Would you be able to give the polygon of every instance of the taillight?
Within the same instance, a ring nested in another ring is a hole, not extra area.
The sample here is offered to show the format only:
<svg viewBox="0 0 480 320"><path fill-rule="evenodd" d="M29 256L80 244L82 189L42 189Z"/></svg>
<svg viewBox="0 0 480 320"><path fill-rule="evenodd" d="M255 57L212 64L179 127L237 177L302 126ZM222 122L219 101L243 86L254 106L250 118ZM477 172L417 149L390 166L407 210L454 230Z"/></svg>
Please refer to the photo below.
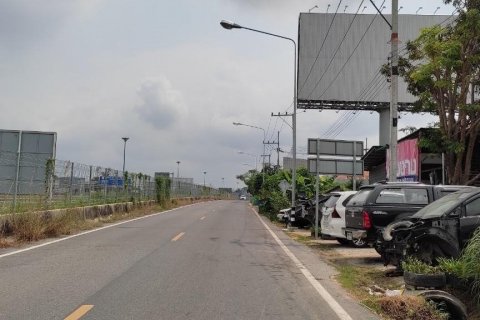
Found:
<svg viewBox="0 0 480 320"><path fill-rule="evenodd" d="M334 209L331 215L333 219L334 218L341 218L337 211L335 210L337 209Z"/></svg>
<svg viewBox="0 0 480 320"><path fill-rule="evenodd" d="M363 227L365 229L370 229L372 226L369 214L367 211L363 211L362 213Z"/></svg>

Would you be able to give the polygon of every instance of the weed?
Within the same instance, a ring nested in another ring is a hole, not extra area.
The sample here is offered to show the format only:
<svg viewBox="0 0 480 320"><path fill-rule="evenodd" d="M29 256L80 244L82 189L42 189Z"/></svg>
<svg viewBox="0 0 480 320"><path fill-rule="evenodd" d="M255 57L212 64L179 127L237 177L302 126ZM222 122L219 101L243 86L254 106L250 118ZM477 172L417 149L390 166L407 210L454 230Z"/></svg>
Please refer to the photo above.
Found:
<svg viewBox="0 0 480 320"><path fill-rule="evenodd" d="M11 220L12 228L12 232L18 241L36 241L45 238L44 230L45 232L44 219L46 218L39 214L33 213L26 213L22 214L14 214Z"/></svg>
<svg viewBox="0 0 480 320"><path fill-rule="evenodd" d="M395 296L393 297L383 297L378 299L378 303L382 312L387 315L390 319L397 320L402 320L406 319L413 320L447 320L449 316L437 310L434 304L427 302L424 298L416 296Z"/></svg>
<svg viewBox="0 0 480 320"><path fill-rule="evenodd" d="M404 271L419 274L437 274L443 272L437 267L431 266L413 257L408 257L403 261L402 262L402 267Z"/></svg>

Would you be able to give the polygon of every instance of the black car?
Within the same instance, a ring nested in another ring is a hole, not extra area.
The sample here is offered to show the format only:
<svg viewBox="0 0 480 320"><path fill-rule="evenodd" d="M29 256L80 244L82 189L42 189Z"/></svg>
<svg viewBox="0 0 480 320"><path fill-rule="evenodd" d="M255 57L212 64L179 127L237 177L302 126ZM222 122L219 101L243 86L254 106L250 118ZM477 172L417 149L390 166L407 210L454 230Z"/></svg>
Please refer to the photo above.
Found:
<svg viewBox="0 0 480 320"><path fill-rule="evenodd" d="M382 250L376 244L381 232L386 226L395 221L403 219L410 216L430 203L448 194L459 190L466 186L436 185L429 185L418 183L403 183L396 182L392 183L387 183L377 184L361 187L358 193L347 203L345 212L346 222L346 229L345 233L348 240L359 239L364 239L369 244L374 246L380 254Z"/></svg>
<svg viewBox="0 0 480 320"><path fill-rule="evenodd" d="M449 194L425 207L409 218L390 224L383 232L383 258L385 265L392 264L401 267L400 261L407 255L412 255L425 262L434 265L439 257L451 257L456 258L472 236L474 232L480 225L480 187L468 187L454 193Z"/></svg>

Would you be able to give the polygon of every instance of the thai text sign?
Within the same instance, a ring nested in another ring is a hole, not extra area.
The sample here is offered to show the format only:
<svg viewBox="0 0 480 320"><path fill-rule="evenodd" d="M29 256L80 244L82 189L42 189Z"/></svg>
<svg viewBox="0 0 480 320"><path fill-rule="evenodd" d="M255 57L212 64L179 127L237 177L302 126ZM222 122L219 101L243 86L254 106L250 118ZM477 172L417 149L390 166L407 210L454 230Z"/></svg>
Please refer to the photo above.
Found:
<svg viewBox="0 0 480 320"><path fill-rule="evenodd" d="M397 181L419 181L419 149L417 145L418 139L412 139L401 141L397 146ZM386 164L387 168L387 177L388 173L389 153L387 153L387 160Z"/></svg>

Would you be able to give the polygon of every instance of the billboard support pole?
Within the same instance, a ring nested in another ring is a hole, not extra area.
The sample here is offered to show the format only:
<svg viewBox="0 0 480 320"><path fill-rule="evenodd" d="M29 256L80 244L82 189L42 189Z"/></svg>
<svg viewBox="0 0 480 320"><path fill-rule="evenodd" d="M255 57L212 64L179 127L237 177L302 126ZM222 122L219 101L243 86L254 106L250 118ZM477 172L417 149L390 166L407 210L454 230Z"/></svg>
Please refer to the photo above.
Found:
<svg viewBox="0 0 480 320"><path fill-rule="evenodd" d="M18 145L17 152L16 170L14 188L13 208L13 211L16 212L17 200L19 176L20 162L21 151L22 139L22 131L19 131Z"/></svg>
<svg viewBox="0 0 480 320"><path fill-rule="evenodd" d="M354 141L353 144L353 172L352 179L353 177L352 186L353 191L356 191L356 160L357 156L356 147L356 141Z"/></svg>
<svg viewBox="0 0 480 320"><path fill-rule="evenodd" d="M389 181L397 181L397 135L398 113L398 74L399 76L398 64L398 0L392 0L392 12L391 55L392 59L391 66L391 92L390 115L390 138L389 151L390 155L389 162Z"/></svg>
<svg viewBox="0 0 480 320"><path fill-rule="evenodd" d="M315 187L316 191L315 202L315 239L318 239L319 216L319 203L318 205L319 197L319 141L317 138L316 143L316 182Z"/></svg>

